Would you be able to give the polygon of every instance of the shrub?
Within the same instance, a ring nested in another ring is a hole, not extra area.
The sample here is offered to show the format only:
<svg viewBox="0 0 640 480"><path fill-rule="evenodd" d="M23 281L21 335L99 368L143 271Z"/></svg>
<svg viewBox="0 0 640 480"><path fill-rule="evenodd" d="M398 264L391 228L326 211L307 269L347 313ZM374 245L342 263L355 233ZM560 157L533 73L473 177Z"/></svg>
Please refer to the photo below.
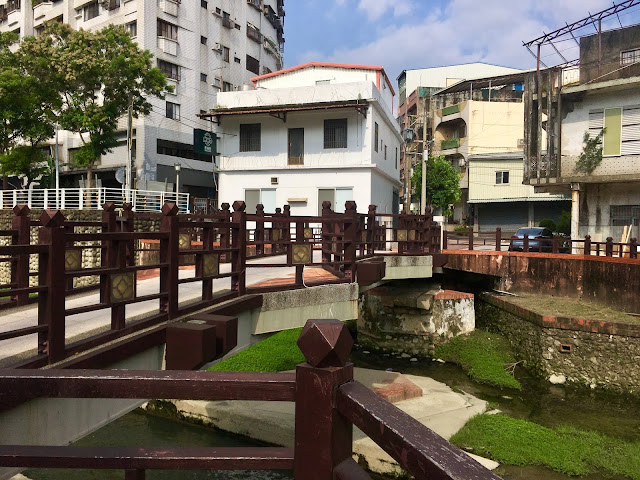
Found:
<svg viewBox="0 0 640 480"><path fill-rule="evenodd" d="M550 219L544 219L539 222L539 226L544 228L548 228L550 230L555 232L556 230L556 225L554 221Z"/></svg>

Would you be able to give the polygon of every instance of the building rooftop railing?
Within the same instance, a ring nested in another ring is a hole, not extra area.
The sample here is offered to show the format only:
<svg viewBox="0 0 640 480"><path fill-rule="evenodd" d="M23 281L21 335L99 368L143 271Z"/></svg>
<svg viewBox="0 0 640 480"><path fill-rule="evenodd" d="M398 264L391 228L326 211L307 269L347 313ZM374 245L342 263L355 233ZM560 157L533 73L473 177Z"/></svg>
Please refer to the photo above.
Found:
<svg viewBox="0 0 640 480"><path fill-rule="evenodd" d="M0 190L0 209L11 209L19 205L27 205L30 209L91 210L102 210L102 206L106 203L114 203L117 209L122 209L125 203L131 203L133 211L144 212L160 212L165 202L171 202L176 204L181 213L190 213L190 202L188 193L163 192L161 191L126 189L99 187L97 188L73 188L47 189Z"/></svg>

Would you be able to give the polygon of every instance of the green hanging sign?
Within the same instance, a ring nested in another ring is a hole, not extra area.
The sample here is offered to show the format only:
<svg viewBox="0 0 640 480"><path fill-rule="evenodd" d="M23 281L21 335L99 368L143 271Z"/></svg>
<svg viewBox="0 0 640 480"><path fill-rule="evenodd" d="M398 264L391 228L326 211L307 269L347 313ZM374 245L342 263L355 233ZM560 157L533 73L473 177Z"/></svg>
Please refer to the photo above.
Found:
<svg viewBox="0 0 640 480"><path fill-rule="evenodd" d="M218 137L212 132L207 131L200 129L194 129L194 152L198 154L210 155L214 156L218 154L217 149L217 141Z"/></svg>

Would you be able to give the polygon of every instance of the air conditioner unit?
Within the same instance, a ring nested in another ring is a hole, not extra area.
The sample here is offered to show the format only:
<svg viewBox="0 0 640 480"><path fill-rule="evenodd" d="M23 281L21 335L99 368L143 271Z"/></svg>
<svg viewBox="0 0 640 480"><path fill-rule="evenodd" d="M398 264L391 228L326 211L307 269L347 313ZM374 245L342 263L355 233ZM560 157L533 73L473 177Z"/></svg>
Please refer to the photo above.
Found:
<svg viewBox="0 0 640 480"><path fill-rule="evenodd" d="M518 139L517 142L517 148L524 148L524 139Z"/></svg>
<svg viewBox="0 0 640 480"><path fill-rule="evenodd" d="M222 44L219 43L215 43L212 49L213 50L219 52L223 51L222 50Z"/></svg>
<svg viewBox="0 0 640 480"><path fill-rule="evenodd" d="M271 177L271 185L278 185L279 183L279 178L277 177Z"/></svg>

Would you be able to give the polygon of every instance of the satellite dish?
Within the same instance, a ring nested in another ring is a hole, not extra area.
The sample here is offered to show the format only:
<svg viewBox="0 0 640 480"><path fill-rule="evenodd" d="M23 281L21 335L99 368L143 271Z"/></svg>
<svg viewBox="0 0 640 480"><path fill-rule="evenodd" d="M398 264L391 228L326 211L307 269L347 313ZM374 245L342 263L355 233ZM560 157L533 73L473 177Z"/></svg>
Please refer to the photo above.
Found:
<svg viewBox="0 0 640 480"><path fill-rule="evenodd" d="M123 167L121 167L116 170L115 175L116 180L120 183L123 184L125 183L125 168Z"/></svg>

